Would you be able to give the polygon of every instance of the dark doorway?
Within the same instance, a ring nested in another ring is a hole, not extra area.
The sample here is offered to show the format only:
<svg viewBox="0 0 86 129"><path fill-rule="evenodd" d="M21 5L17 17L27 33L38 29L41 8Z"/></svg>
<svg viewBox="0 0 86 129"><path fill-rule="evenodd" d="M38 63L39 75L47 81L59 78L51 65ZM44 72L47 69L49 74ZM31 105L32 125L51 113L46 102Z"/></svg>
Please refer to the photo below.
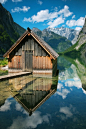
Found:
<svg viewBox="0 0 86 129"><path fill-rule="evenodd" d="M28 50L26 51L25 52L25 71L32 72L33 68L33 51Z"/></svg>

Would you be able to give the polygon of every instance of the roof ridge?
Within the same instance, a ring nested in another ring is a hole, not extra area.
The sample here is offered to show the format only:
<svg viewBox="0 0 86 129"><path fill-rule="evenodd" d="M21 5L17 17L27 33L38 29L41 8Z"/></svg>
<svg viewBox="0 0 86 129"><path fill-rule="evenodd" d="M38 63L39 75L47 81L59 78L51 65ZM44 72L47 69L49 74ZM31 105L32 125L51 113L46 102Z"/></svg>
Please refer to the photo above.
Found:
<svg viewBox="0 0 86 129"><path fill-rule="evenodd" d="M22 41L25 36L29 33L33 36L33 39L35 36L36 40L38 40L40 45L43 47L44 47L45 50L49 52L49 56L50 54L53 58L57 58L59 55L54 51L52 47L43 40L37 35L28 27L27 29L21 37L14 43L11 47L3 56L4 57L8 56L15 47Z"/></svg>
<svg viewBox="0 0 86 129"><path fill-rule="evenodd" d="M55 58L59 56L49 44L48 44L42 39L32 31L30 32L37 37L45 48L51 53L52 50L52 54L51 55L55 57Z"/></svg>

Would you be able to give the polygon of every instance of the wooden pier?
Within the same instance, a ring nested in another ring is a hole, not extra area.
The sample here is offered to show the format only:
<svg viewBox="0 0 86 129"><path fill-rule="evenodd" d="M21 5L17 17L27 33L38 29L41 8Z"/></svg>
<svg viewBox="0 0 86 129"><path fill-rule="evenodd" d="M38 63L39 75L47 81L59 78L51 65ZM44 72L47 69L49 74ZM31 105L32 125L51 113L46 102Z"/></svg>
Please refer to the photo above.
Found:
<svg viewBox="0 0 86 129"><path fill-rule="evenodd" d="M31 72L22 72L18 73L13 73L6 75L0 76L0 82L2 80L9 79L20 76L32 74Z"/></svg>

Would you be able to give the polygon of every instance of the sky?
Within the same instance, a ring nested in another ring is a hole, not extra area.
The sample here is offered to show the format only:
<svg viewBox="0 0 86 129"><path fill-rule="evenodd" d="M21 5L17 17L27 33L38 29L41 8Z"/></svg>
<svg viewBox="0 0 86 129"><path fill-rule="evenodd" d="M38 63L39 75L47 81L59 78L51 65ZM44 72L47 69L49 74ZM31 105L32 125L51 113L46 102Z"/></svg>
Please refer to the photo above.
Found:
<svg viewBox="0 0 86 129"><path fill-rule="evenodd" d="M15 22L24 28L27 29L27 27L31 28L35 27L41 30L42 30L49 27L52 28L57 28L62 27L74 29L79 30L83 27L84 23L84 19L86 14L86 0L0 0L1 4L2 2L3 7L7 9L11 14L13 18L14 22Z"/></svg>

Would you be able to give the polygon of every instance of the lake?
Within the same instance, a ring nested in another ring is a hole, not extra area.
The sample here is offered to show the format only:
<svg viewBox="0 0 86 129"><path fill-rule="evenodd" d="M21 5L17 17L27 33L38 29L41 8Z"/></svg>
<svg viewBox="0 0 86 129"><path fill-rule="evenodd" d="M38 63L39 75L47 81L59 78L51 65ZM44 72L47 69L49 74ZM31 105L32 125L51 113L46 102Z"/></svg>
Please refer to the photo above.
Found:
<svg viewBox="0 0 86 129"><path fill-rule="evenodd" d="M30 75L28 76L24 76L3 81L0 82L0 129L35 129L33 128L42 129L86 129L86 65L81 60L77 59L73 59L66 57L59 57L58 60L58 64L59 74L58 76L54 78L46 77L38 77Z"/></svg>

